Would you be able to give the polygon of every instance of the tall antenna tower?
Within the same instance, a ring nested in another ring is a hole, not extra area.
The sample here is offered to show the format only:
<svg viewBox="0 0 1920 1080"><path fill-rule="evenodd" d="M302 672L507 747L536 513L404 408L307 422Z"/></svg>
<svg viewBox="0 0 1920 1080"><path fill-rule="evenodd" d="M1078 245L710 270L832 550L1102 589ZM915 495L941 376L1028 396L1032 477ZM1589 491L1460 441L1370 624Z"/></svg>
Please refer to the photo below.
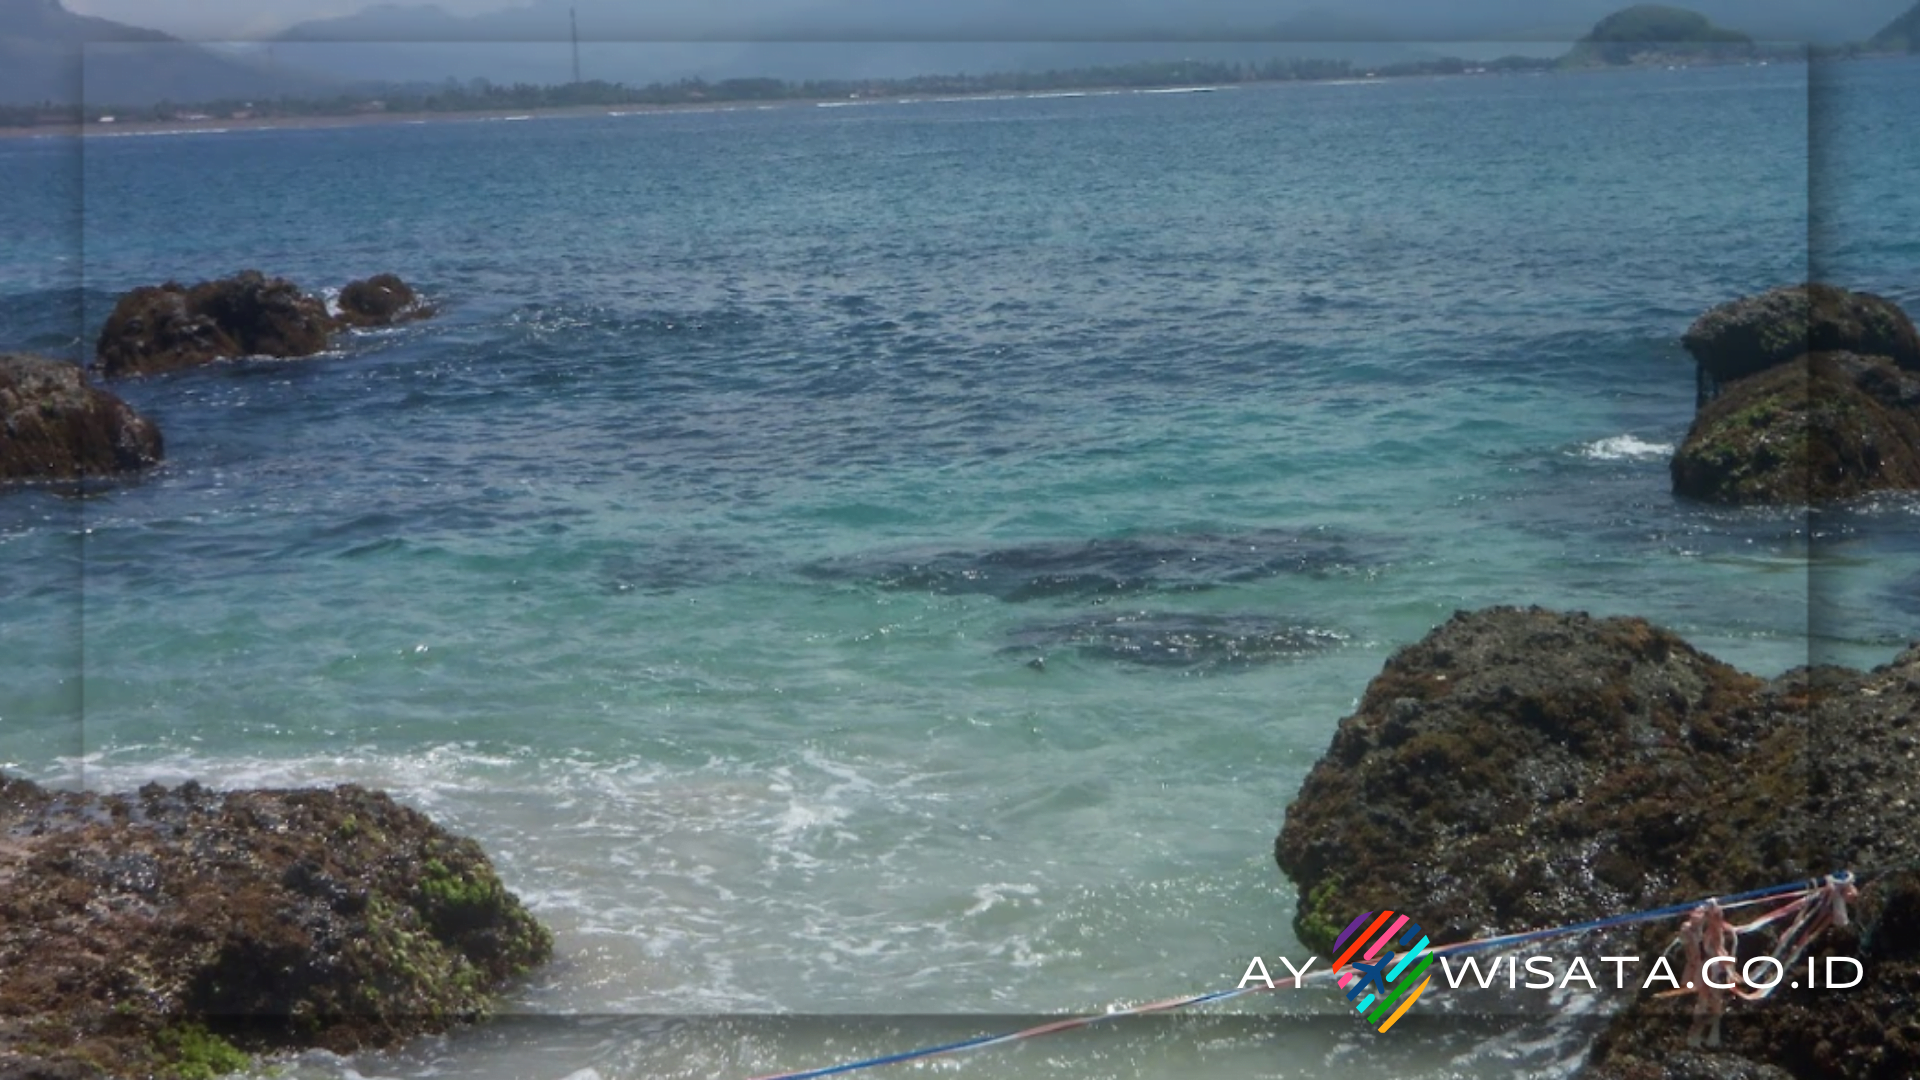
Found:
<svg viewBox="0 0 1920 1080"><path fill-rule="evenodd" d="M577 16L577 9L569 7L571 33L572 55L572 71L573 83L577 85L582 81L581 73Z"/></svg>

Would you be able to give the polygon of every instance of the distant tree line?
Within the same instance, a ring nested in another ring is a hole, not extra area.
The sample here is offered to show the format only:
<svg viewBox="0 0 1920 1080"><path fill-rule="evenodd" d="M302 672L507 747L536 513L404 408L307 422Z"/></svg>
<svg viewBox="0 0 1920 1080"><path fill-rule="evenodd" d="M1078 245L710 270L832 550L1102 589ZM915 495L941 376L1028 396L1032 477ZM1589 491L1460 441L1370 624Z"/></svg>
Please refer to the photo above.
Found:
<svg viewBox="0 0 1920 1080"><path fill-rule="evenodd" d="M384 84L330 97L286 97L270 101L163 102L145 107L62 106L53 104L0 106L0 128L95 122L107 114L122 122L191 119L340 117L382 112L409 113L494 112L588 107L677 106L718 103L972 95L1114 88L1128 89L1277 82L1549 71L1563 65L1560 59L1515 56L1483 62L1441 57L1367 66L1334 59L1278 59L1256 62L1182 60L1029 72L933 75L896 79L786 81L772 78L688 79L637 86L597 80L563 84L497 84L485 79L431 83Z"/></svg>

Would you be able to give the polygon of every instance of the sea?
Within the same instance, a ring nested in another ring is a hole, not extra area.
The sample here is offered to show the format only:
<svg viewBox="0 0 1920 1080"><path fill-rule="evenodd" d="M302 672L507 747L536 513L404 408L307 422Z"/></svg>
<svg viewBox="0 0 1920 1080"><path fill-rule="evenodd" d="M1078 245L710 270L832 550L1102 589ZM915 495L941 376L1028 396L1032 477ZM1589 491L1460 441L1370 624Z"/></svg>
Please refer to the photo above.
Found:
<svg viewBox="0 0 1920 1080"><path fill-rule="evenodd" d="M287 1058L259 1073L303 1080L738 1078L808 1069L1239 983L1251 957L1305 956L1289 927L1297 897L1270 854L1290 800L1382 663L1462 609L1529 604L1651 619L1725 661L1766 676L1811 662L1881 665L1920 635L1920 502L1890 496L1830 510L1710 508L1673 497L1666 463L1694 413L1695 373L1677 338L1711 304L1815 276L1920 308L1920 141L1913 128L1920 62L1889 60L899 101L382 125L0 140L10 210L0 224L0 346L83 360L119 292L258 268L320 291L393 270L439 305L437 318L348 336L316 359L238 361L113 387L164 427L167 462L147 477L75 492L31 487L0 498L0 768L56 785L372 785L480 842L557 940L557 960L509 993L496 1020L389 1052ZM1375 1035L1326 996L1299 990L860 1074L970 1078L1564 1076L1585 1043L1552 1032L1429 1026Z"/></svg>

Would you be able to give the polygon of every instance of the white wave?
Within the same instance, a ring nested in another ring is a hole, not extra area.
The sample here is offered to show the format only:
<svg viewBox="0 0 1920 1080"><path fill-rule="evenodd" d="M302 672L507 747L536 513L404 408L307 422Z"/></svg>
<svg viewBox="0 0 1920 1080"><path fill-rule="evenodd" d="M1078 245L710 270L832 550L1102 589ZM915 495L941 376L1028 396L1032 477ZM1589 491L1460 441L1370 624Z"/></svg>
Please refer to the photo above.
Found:
<svg viewBox="0 0 1920 1080"><path fill-rule="evenodd" d="M100 131L89 129L88 134L95 137L108 138L155 138L210 134L221 134L228 133L233 129L225 127L200 127L196 128L121 131Z"/></svg>
<svg viewBox="0 0 1920 1080"><path fill-rule="evenodd" d="M1638 461L1662 459L1671 456L1675 449L1672 444L1647 441L1629 433L1597 440L1580 446L1576 452L1579 456L1595 460L1613 461L1624 460Z"/></svg>
<svg viewBox="0 0 1920 1080"><path fill-rule="evenodd" d="M977 886L972 893L976 902L963 913L968 917L982 914L1013 897L1030 898L1037 897L1040 891L1038 887L1030 884L998 883Z"/></svg>

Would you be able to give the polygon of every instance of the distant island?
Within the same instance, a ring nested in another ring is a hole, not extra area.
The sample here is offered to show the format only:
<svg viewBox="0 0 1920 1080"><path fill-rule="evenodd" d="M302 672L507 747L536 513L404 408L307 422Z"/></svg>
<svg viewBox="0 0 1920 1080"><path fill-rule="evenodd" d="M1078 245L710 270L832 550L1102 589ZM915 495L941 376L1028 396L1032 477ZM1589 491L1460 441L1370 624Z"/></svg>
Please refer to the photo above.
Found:
<svg viewBox="0 0 1920 1080"><path fill-rule="evenodd" d="M1874 50L1897 53L1920 53L1920 3L1917 4L1873 36L1867 44Z"/></svg>
<svg viewBox="0 0 1920 1080"><path fill-rule="evenodd" d="M881 101L919 98L1420 77L1546 73L1552 71L1849 57L1920 49L1919 4L1866 43L1813 50L1797 44L1759 43L1743 32L1721 27L1697 11L1657 4L1636 4L1604 17L1562 57L1511 56L1486 62L1444 57L1371 64L1337 59L1278 58L1262 62L1194 60L1137 63L1042 71L936 75L889 79L791 81L772 78L686 79L638 86L599 80L554 84L500 84L484 79L438 83L382 83L334 93L307 91L266 99L242 96L138 106L46 102L30 105L0 105L0 129L86 128L194 124L345 123L418 116L703 107L769 103ZM55 0L44 0L49 11L71 21Z"/></svg>
<svg viewBox="0 0 1920 1080"><path fill-rule="evenodd" d="M1716 26L1705 15L1686 9L1655 4L1638 4L1605 17L1576 45L1565 61L1574 66L1599 64L1617 66L1655 59L1682 58L1732 59L1750 56L1756 48L1754 40L1745 33Z"/></svg>

